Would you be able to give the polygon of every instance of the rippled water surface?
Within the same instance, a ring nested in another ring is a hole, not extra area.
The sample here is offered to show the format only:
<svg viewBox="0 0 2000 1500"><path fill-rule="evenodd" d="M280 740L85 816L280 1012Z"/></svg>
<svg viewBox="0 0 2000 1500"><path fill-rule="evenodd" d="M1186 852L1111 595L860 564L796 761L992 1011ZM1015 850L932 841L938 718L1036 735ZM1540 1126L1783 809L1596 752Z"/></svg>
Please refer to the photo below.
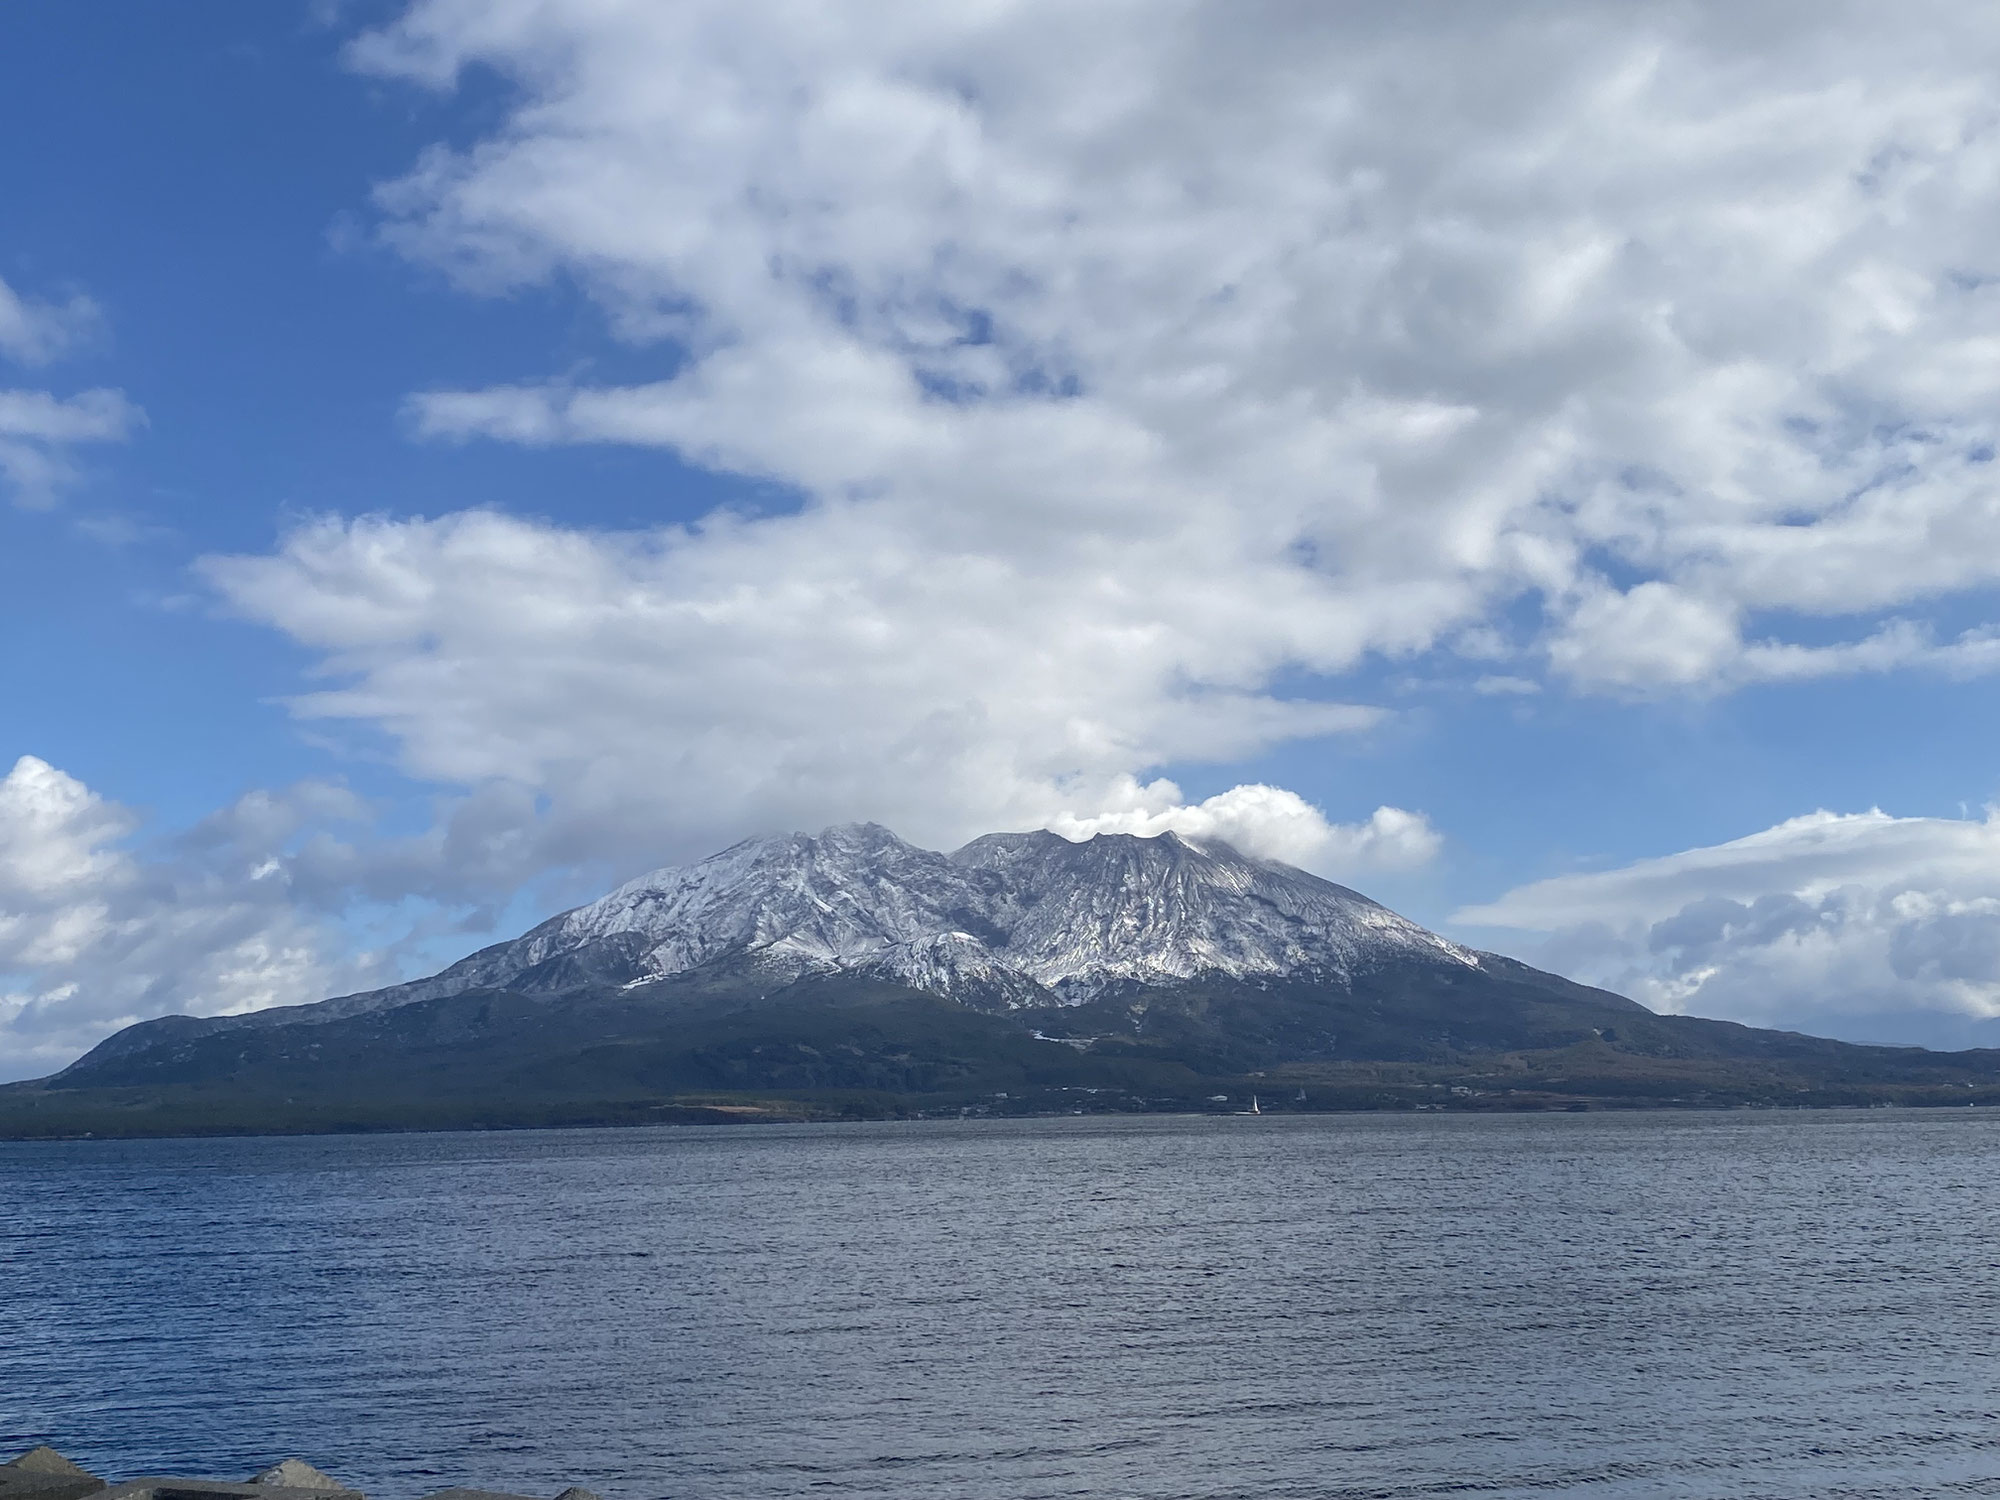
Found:
<svg viewBox="0 0 2000 1500"><path fill-rule="evenodd" d="M914 1497L1919 1496L2000 1492L2000 1116L1926 1113L1095 1120L0 1146L0 1439L50 1442L107 1472L240 1473L295 1453L388 1500L459 1482L545 1494L577 1481L618 1500L842 1494Z"/></svg>

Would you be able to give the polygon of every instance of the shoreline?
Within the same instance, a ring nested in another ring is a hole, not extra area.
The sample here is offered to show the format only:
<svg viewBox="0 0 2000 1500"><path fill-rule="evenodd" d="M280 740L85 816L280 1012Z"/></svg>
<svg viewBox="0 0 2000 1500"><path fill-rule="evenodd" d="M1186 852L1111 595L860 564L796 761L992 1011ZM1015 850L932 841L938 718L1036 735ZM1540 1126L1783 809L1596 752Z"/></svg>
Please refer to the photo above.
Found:
<svg viewBox="0 0 2000 1500"><path fill-rule="evenodd" d="M889 1125L981 1125L1064 1120L1232 1120L1277 1122L1325 1118L1372 1119L1518 1119L1584 1115L1710 1117L1724 1115L1837 1115L1845 1117L1887 1114L1950 1117L1981 1110L2000 1111L2000 1100L1779 1103L1766 1102L1668 1103L1658 1101L1620 1102L1593 1100L1582 1106L1533 1104L1495 1106L1267 1108L1258 1114L1232 1109L1045 1109L971 1114L920 1111L858 1115L784 1115L761 1111L715 1110L711 1117L688 1119L489 1122L250 1127L24 1133L0 1131L0 1145L108 1143L162 1140L343 1139L369 1137L686 1130L720 1127L859 1127Z"/></svg>

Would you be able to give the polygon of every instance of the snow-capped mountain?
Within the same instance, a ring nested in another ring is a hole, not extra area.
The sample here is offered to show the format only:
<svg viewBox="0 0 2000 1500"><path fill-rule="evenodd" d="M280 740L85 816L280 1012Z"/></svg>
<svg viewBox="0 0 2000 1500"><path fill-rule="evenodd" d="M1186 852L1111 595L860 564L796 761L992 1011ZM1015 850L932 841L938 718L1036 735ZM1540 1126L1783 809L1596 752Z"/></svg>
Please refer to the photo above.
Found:
<svg viewBox="0 0 2000 1500"><path fill-rule="evenodd" d="M482 950L430 979L315 1007L337 1016L487 987L553 991L588 983L636 985L727 961L756 970L776 986L810 974L865 972L988 1009L1077 1004L1120 985L1165 986L1207 974L1241 978L1306 974L1337 983L1390 960L1416 957L1477 968L1480 958L1356 893L1285 864L1251 858L1222 843L1108 834L1077 843L1050 832L987 835L948 855L915 847L877 824L748 840L696 863L642 875L598 901L559 915L519 939Z"/></svg>
<svg viewBox="0 0 2000 1500"><path fill-rule="evenodd" d="M948 855L914 847L875 825L748 841L689 866L658 871L424 980L382 991L228 1017L167 1016L133 1023L51 1078L0 1088L0 1133L164 1133L176 1130L620 1123L879 1114L1215 1108L1277 1084L1300 1108L1577 1107L1579 1090L1619 1101L1855 1102L1857 1087L1879 1087L1885 1100L1965 1104L1965 1090L2000 1101L2000 1072L1991 1055L1869 1048L1652 1012L1628 999L1444 940L1348 889L1217 843L1105 835L1075 843L1048 832L988 835Z"/></svg>

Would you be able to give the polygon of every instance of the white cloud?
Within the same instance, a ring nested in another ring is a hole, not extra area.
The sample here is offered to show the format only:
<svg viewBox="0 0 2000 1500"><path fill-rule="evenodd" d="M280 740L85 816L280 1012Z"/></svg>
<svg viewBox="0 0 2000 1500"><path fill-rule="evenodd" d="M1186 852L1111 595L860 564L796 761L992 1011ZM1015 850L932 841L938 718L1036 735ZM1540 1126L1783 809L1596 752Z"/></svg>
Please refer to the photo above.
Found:
<svg viewBox="0 0 2000 1500"><path fill-rule="evenodd" d="M1083 815L1063 811L1045 820L1046 827L1076 841L1108 832L1153 837L1171 831L1195 840L1218 839L1255 856L1274 859L1345 879L1418 868L1430 862L1442 846L1442 839L1422 814L1381 806L1364 823L1332 824L1321 811L1291 791L1262 784L1242 784L1195 804L1184 803L1180 787L1165 778L1143 785L1124 777L1105 795L1106 810Z"/></svg>
<svg viewBox="0 0 2000 1500"><path fill-rule="evenodd" d="M0 478L5 480L17 503L29 508L45 508L77 475L69 450L78 444L123 441L145 416L118 391L98 387L63 399L43 390L0 389ZM0 355L22 364L40 364L61 356L96 329L100 319L97 307L81 295L60 306L24 299L0 280Z"/></svg>
<svg viewBox="0 0 2000 1500"><path fill-rule="evenodd" d="M138 820L48 763L25 755L0 782L0 1079L37 1076L64 1065L109 1032L139 1019L167 1013L219 1014L323 998L377 975L370 961L338 958L341 942L299 909L284 845L306 822L355 811L338 789L305 785L284 798L262 793L246 798L165 847L141 855L129 845Z"/></svg>
<svg viewBox="0 0 2000 1500"><path fill-rule="evenodd" d="M91 389L63 400L41 390L0 390L0 475L11 485L17 504L36 510L52 503L60 489L74 481L77 474L68 450L82 443L121 441L145 418L118 390Z"/></svg>
<svg viewBox="0 0 2000 1500"><path fill-rule="evenodd" d="M1456 922L1546 935L1538 958L1565 972L1631 995L1654 1008L1879 1040L1993 1044L1997 1029L1979 1024L2000 1018L2000 819L1897 818L1873 810L1864 814L1813 813L1732 842L1642 861L1616 870L1568 875L1531 884L1455 915Z"/></svg>
<svg viewBox="0 0 2000 1500"><path fill-rule="evenodd" d="M101 312L90 298L76 293L61 305L22 296L0 279L0 354L24 365L38 365L59 357L95 334L101 323Z"/></svg>
<svg viewBox="0 0 2000 1500"><path fill-rule="evenodd" d="M1209 561L1248 600L1282 576L1292 605L1280 628L1254 608L1238 633L1252 655L1337 672L1366 652L1427 649L1523 595L1540 601L1548 625L1525 649L1580 686L1617 692L1704 691L1781 678L1917 666L1988 671L1992 652L1930 645L1919 613L1945 596L2000 583L2000 488L1992 479L2000 378L2000 119L1992 112L2000 44L1979 8L1937 1L1894 13L1856 3L1652 9L1610 4L1244 9L1223 3L820 6L427 0L353 49L358 66L445 88L469 65L492 66L523 90L508 124L467 150L436 149L382 195L392 242L487 291L573 274L633 343L671 342L659 381L625 387L512 386L414 397L416 430L435 437L666 444L703 463L792 482L812 498L871 497L871 517L983 548L1020 567L1089 540L1140 536L1194 567L1220 526L1232 544Z"/></svg>
<svg viewBox="0 0 2000 1500"><path fill-rule="evenodd" d="M872 817L935 847L999 828L1037 826L1060 813L1129 806L1132 770L1178 760L1232 761L1285 737L1365 729L1381 716L1367 707L1275 699L1257 691L1272 659L1240 639L1247 614L1263 610L1275 631L1297 594L1278 576L1261 602L1237 597L1232 577L1218 587L1151 537L1084 537L1038 570L913 529L911 517L841 503L764 521L715 517L698 530L604 536L475 511L432 522L324 521L291 534L278 556L208 560L207 576L237 608L322 651L339 685L297 699L300 715L379 726L395 737L410 772L433 783L519 789L514 805L535 823L520 859L599 856L627 867L705 853L747 832ZM1162 614L1160 589L1172 586L1173 612Z"/></svg>
<svg viewBox="0 0 2000 1500"><path fill-rule="evenodd" d="M658 376L620 387L550 381L413 395L412 430L433 440L656 445L796 492L798 513L610 536L486 515L329 522L294 533L274 556L215 561L209 574L237 609L320 651L337 685L301 699L301 712L380 727L419 777L546 798L552 822L684 848L742 827L878 815L929 839L1037 818L1116 812L1125 781L1366 720L1272 689L1435 648L1510 665L1488 688L1531 686L1537 666L1608 692L1700 691L1823 673L1994 665L1985 630L1939 644L1922 611L1951 594L2000 584L2000 494L1991 483L2000 341L1991 79L2000 49L1973 13L1932 6L1921 25L1859 5L1781 6L1782 26L1710 7L1632 14L1628 6L1348 7L1254 12L1220 4L835 8L758 4L425 0L353 48L357 66L441 88L485 66L519 87L511 116L466 148L435 147L379 195L387 240L484 293L573 278Z"/></svg>

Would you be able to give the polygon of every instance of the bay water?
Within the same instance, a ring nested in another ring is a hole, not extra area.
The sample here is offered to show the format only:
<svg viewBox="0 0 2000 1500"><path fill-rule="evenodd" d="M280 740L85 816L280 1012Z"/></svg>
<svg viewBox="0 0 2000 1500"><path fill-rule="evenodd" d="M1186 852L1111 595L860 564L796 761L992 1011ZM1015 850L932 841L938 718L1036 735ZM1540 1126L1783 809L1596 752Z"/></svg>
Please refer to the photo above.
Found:
<svg viewBox="0 0 2000 1500"><path fill-rule="evenodd" d="M0 1447L46 1441L102 1472L242 1475L284 1456L300 1456L385 1500L461 1483L546 1495L577 1482L616 1500L824 1496L955 1497L1892 1497L2000 1494L2000 1112L1907 1112L1107 1118L434 1135L0 1144Z"/></svg>

